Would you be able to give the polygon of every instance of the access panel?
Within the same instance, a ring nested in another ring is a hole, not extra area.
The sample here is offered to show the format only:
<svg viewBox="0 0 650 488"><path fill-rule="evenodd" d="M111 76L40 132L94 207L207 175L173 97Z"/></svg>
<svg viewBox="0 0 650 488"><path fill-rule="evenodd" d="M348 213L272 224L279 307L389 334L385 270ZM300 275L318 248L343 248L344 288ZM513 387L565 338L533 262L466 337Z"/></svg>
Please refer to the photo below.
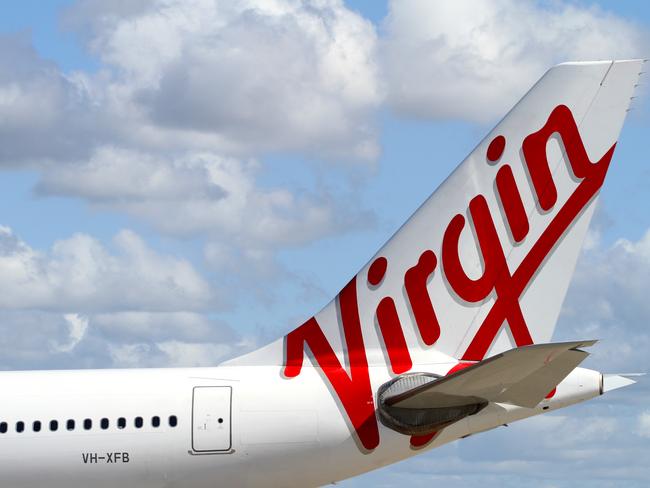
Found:
<svg viewBox="0 0 650 488"><path fill-rule="evenodd" d="M195 387L193 391L193 412L192 421L193 425L192 438L192 447L195 452L203 452L229 451L231 447L231 408L232 388L228 386L219 386L217 387Z"/></svg>

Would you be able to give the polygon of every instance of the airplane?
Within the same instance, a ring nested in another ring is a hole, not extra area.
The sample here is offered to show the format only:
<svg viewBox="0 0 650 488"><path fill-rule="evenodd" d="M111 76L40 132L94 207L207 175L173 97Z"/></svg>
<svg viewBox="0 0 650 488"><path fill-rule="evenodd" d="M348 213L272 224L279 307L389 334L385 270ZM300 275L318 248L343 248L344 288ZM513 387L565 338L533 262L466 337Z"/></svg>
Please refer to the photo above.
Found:
<svg viewBox="0 0 650 488"><path fill-rule="evenodd" d="M257 350L214 367L178 369L146 369L0 372L0 485L7 488L136 487L140 488L295 487L327 485L373 470L466 437L584 401L635 382L631 378L578 367L594 340L551 343L555 325L644 62L643 59L565 63L552 67L508 113L394 235L321 311L281 338Z"/></svg>

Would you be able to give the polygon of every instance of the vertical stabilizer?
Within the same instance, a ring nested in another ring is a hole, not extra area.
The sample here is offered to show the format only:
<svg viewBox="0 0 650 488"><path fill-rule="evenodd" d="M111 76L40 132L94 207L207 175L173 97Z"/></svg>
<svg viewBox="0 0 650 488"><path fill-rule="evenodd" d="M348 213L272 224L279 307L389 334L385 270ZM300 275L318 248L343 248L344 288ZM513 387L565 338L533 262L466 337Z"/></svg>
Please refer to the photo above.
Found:
<svg viewBox="0 0 650 488"><path fill-rule="evenodd" d="M279 341L228 363L235 365L277 365L286 381L309 381L301 373L306 367L317 367L323 379L323 386L330 389L364 449L373 450L379 443L379 431L375 416L375 392L381 378L423 368L427 364L453 363L457 360L478 361L511 348L550 341L599 193L604 181L643 61L629 60L561 64L550 69L365 266L324 309Z"/></svg>
<svg viewBox="0 0 650 488"><path fill-rule="evenodd" d="M316 357L312 364L342 363L355 357L363 364L388 366L394 373L408 371L414 363L435 362L436 353L467 360L477 360L517 346L550 341L603 181L606 175L643 60L566 63L551 68L422 205L331 303L282 341L234 362L301 363L305 350Z"/></svg>

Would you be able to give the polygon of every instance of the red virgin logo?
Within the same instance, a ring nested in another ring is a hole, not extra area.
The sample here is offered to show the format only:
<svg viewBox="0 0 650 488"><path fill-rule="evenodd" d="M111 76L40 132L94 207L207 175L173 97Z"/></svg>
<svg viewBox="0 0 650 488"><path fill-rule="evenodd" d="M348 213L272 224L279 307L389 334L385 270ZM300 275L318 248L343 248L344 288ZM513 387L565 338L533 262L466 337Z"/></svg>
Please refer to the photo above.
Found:
<svg viewBox="0 0 650 488"><path fill-rule="evenodd" d="M464 270L459 255L459 240L466 223L464 215L456 214L446 227L441 245L441 260L431 249L423 252L412 267L405 272L404 284L409 304L420 336L426 345L431 346L440 338L441 330L432 300L427 289L427 281L440 264L448 283L459 298L471 303L480 302L493 293L496 300L460 359L467 361L479 361L483 359L503 324L507 322L517 346L527 345L533 342L519 303L520 296L555 246L602 186L614 150L615 144L594 164L590 161L572 114L568 107L560 105L553 110L544 126L524 139L522 149L534 196L543 212L554 209L557 202L557 191L546 154L546 145L553 134L560 135L572 173L580 183L554 216L516 269L510 270L486 198L480 194L471 199L468 207L483 262L483 275L476 279L470 278ZM340 310L349 370L341 364L316 319L312 318L286 336L284 374L288 378L300 375L306 347L310 350L338 398L363 447L370 451L379 445L379 431L375 413L375 401L370 381L367 358L358 311L356 277L344 287L337 298ZM388 296L380 300L376 310L376 315L393 374L401 374L412 369L412 360L393 298ZM529 233L529 222L510 165L504 164L498 170L495 182L497 196L503 206L506 224L516 242L522 241ZM370 266L367 279L372 286L379 286L389 264L385 257L379 257ZM495 163L502 155L506 142L504 136L497 136L489 146L486 159ZM419 446L429 438L411 438L412 445Z"/></svg>

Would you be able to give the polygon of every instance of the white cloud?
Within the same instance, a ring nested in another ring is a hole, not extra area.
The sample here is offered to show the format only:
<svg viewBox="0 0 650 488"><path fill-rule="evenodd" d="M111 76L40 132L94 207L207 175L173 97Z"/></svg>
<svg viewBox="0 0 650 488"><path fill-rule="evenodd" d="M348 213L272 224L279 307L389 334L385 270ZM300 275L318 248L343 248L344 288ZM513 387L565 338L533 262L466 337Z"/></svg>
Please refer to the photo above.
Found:
<svg viewBox="0 0 650 488"><path fill-rule="evenodd" d="M272 252L280 246L301 245L325 236L351 229L367 227L373 221L369 214L354 209L347 199L324 190L317 193L299 195L283 187L261 188L256 178L262 166L257 161L226 158L210 152L186 152L175 155L165 155L112 147L99 147L87 162L57 166L45 169L35 191L42 195L79 196L97 207L127 213L147 222L159 231L172 236L207 236L209 240L205 254L210 263L221 269L235 256L262 268L268 267L273 260Z"/></svg>
<svg viewBox="0 0 650 488"><path fill-rule="evenodd" d="M83 339L87 329L89 321L87 317L83 317L77 314L64 314L63 317L68 324L69 334L68 340L64 343L60 343L52 342L52 349L56 352L70 353Z"/></svg>
<svg viewBox="0 0 650 488"><path fill-rule="evenodd" d="M70 367L183 366L214 365L237 354L246 352L259 343L255 335L238 334L213 313L224 305L212 284L186 260L154 251L138 236L130 231L122 231L115 236L109 248L87 235L80 234L58 241L47 251L36 250L16 236L9 227L0 227L0 369Z"/></svg>
<svg viewBox="0 0 650 488"><path fill-rule="evenodd" d="M578 264L556 332L556 340L596 338L602 340L592 351L594 356L587 360L596 362L600 369L611 372L641 372L650 370L650 358L646 353L650 343L650 331L647 326L650 319L650 304L647 299L647 286L650 273L650 229L637 242L622 238L606 248L602 243L584 252Z"/></svg>
<svg viewBox="0 0 650 488"><path fill-rule="evenodd" d="M3 226L0 230L0 309L33 309L68 312L93 312L121 310L175 311L182 310L201 310L214 307L219 303L211 286L192 266L188 261L158 253L148 247L140 237L130 231L121 231L112 242L117 252L112 253L89 235L77 234L67 239L55 242L51 250L45 254L36 250L15 236L9 228Z"/></svg>
<svg viewBox="0 0 650 488"><path fill-rule="evenodd" d="M91 47L107 68L101 78L86 77L89 83L102 85L101 101L121 122L130 121L122 136L139 145L209 149L227 153L250 154L254 150L299 150L322 156L343 156L347 158L374 159L378 151L372 115L382 100L377 73L375 30L371 23L349 10L338 0L307 2L251 0L227 3L208 0L161 0L141 3L125 10L121 2L81 2L68 12L69 23L86 30Z"/></svg>
<svg viewBox="0 0 650 488"><path fill-rule="evenodd" d="M41 59L25 37L0 37L0 164L34 168L41 179L36 188L38 194L79 197L99 209L126 213L150 224L155 230L174 237L207 237L205 256L220 271L237 259L265 273L276 266L274 253L282 246L302 245L324 237L368 225L369 214L357 211L347 184L337 184L333 192L316 183L314 191L283 182L270 187L258 181L265 164L252 156L278 151L303 153L312 159L332 158L373 160L378 153L373 117L382 100L376 57L376 34L372 24L346 8L339 0L326 0L305 4L285 0L236 2L158 0L137 2L79 2L68 9L68 24L80 29L102 63L97 72L62 73L54 63Z"/></svg>
<svg viewBox="0 0 650 488"><path fill-rule="evenodd" d="M210 314L190 312L122 312L79 314L65 314L32 310L0 310L0 370L71 368L203 366L214 366L224 360L249 351L260 345L262 339L256 334L240 334Z"/></svg>
<svg viewBox="0 0 650 488"><path fill-rule="evenodd" d="M58 159L84 157L89 152L88 141L94 140L105 127L94 106L84 85L77 82L73 76L67 76L60 71L55 63L42 59L35 51L26 35L13 35L0 34L0 163L4 166L15 166Z"/></svg>
<svg viewBox="0 0 650 488"><path fill-rule="evenodd" d="M459 0L452 2L433 2L426 0L391 1L388 17L384 20L387 33L382 46L390 105L398 112L420 117L443 118L450 117L483 122L504 114L551 65L565 61L641 57L647 54L647 36L632 23L595 7L587 7L568 2L554 2L547 4L530 0Z"/></svg>

